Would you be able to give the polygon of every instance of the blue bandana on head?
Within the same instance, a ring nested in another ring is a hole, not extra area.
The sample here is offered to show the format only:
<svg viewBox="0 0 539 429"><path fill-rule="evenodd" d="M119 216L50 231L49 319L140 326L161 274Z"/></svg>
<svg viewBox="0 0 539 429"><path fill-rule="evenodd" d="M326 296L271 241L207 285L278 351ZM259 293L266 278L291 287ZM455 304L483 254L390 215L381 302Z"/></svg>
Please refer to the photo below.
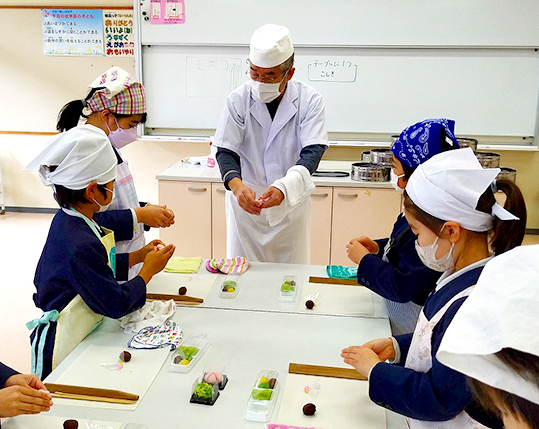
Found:
<svg viewBox="0 0 539 429"><path fill-rule="evenodd" d="M427 119L406 128L399 136L392 148L393 154L403 163L410 167L415 168L420 164L435 155L441 152L441 143L440 139L442 127L445 131L446 137L446 141L459 149L459 146L454 135L454 129L455 121L442 118L438 119Z"/></svg>

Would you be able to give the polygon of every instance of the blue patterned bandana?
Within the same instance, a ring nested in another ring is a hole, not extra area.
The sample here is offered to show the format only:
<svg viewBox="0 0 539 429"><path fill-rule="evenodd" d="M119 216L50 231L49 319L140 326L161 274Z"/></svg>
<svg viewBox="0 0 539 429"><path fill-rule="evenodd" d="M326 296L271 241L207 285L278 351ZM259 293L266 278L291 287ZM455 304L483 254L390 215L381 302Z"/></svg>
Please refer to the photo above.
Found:
<svg viewBox="0 0 539 429"><path fill-rule="evenodd" d="M445 131L446 141L459 149L459 146L454 135L454 129L455 121L442 118L438 119L427 119L410 126L403 131L392 147L393 154L404 164L415 169L420 164L435 155L441 152L441 139L440 139L442 127Z"/></svg>

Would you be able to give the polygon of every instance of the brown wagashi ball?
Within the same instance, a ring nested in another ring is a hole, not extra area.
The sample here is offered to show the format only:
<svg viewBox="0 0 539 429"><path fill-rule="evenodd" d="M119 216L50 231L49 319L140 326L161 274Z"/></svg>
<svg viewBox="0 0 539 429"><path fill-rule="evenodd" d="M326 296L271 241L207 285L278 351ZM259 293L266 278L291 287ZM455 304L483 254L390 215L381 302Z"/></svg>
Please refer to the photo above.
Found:
<svg viewBox="0 0 539 429"><path fill-rule="evenodd" d="M130 361L132 357L131 353L127 351L123 351L122 353L121 351L119 358L124 362L128 362Z"/></svg>
<svg viewBox="0 0 539 429"><path fill-rule="evenodd" d="M181 286L183 287L180 287L178 291L179 295L185 295L187 292L187 288L185 286Z"/></svg>
<svg viewBox="0 0 539 429"><path fill-rule="evenodd" d="M306 308L308 309L312 309L314 306L315 305L314 301L310 300L307 300L305 304Z"/></svg>
<svg viewBox="0 0 539 429"><path fill-rule="evenodd" d="M313 415L316 411L316 407L315 405L311 403L307 403L303 408L303 413L306 415Z"/></svg>
<svg viewBox="0 0 539 429"><path fill-rule="evenodd" d="M78 421L73 419L69 419L65 421L64 420L63 427L65 429L77 429L78 427Z"/></svg>
<svg viewBox="0 0 539 429"><path fill-rule="evenodd" d="M182 357L178 355L178 357L177 355L174 359L174 364L181 364L179 363L183 360Z"/></svg>
<svg viewBox="0 0 539 429"><path fill-rule="evenodd" d="M277 381L275 378L271 378L269 381L269 387L270 389L274 389L275 385Z"/></svg>

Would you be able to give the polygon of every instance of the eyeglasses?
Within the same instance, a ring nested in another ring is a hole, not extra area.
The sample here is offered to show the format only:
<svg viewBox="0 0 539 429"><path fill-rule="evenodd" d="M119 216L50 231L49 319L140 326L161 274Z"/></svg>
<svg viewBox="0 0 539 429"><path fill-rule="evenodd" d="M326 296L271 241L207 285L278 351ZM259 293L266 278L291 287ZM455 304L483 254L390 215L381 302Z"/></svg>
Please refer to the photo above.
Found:
<svg viewBox="0 0 539 429"><path fill-rule="evenodd" d="M275 83L279 83L283 81L289 70L289 69L285 71L282 75L274 77L261 77L261 76L257 71L252 69L250 66L250 63L248 59L247 61L247 65L248 63L249 67L245 72L246 76L253 80L263 83L273 84Z"/></svg>

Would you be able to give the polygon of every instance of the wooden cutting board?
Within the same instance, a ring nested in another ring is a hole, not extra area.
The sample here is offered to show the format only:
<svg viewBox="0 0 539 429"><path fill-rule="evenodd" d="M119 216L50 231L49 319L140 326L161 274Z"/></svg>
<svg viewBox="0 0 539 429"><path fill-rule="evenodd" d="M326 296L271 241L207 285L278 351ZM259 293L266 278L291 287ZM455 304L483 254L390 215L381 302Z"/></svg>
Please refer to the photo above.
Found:
<svg viewBox="0 0 539 429"><path fill-rule="evenodd" d="M161 272L154 276L148 284L147 289L148 294L178 295L178 291L181 286L185 286L187 289L186 295L188 296L205 300L219 274L189 274L169 273ZM178 302L178 304L193 305L191 302Z"/></svg>

